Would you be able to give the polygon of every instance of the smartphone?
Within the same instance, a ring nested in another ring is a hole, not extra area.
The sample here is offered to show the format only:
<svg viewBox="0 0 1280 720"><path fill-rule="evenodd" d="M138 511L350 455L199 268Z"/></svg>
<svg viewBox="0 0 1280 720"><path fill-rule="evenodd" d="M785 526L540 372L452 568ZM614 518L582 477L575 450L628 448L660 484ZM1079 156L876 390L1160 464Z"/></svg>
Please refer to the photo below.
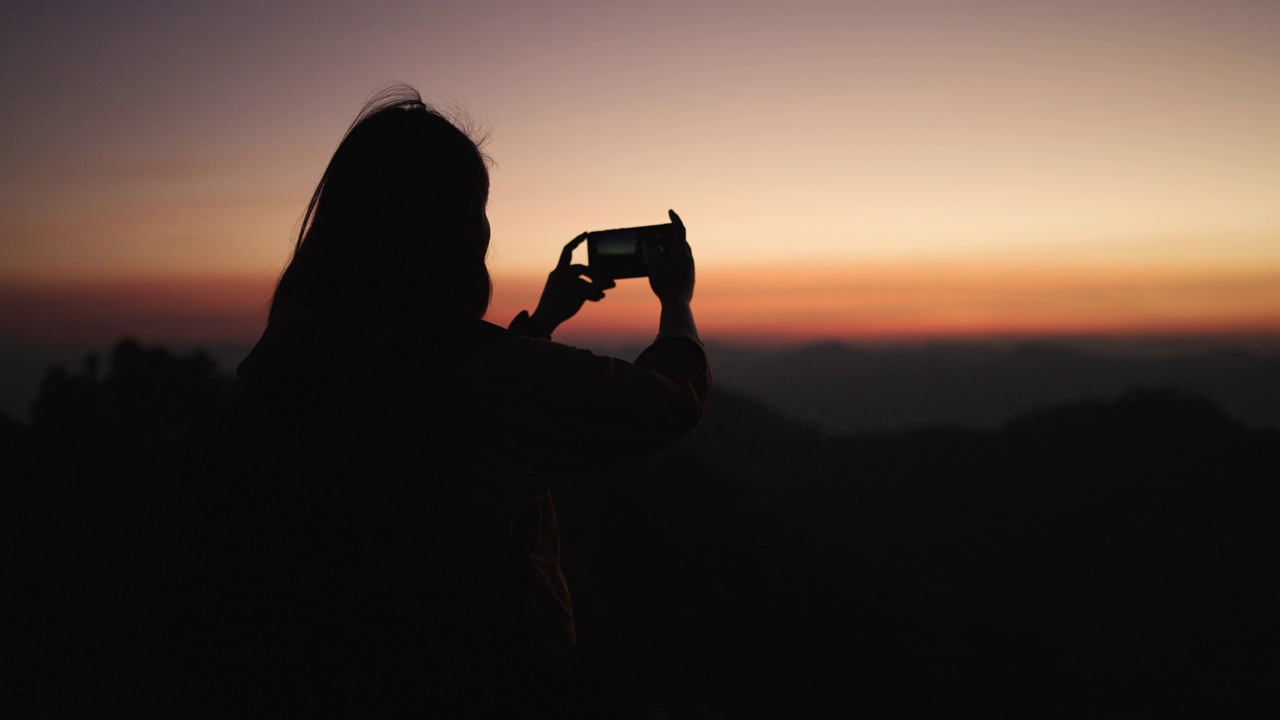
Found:
<svg viewBox="0 0 1280 720"><path fill-rule="evenodd" d="M641 277L647 277L649 273L649 249L655 246L661 252L665 253L671 246L675 228L672 223L656 225L589 232L587 238L588 266L602 274L615 279Z"/></svg>

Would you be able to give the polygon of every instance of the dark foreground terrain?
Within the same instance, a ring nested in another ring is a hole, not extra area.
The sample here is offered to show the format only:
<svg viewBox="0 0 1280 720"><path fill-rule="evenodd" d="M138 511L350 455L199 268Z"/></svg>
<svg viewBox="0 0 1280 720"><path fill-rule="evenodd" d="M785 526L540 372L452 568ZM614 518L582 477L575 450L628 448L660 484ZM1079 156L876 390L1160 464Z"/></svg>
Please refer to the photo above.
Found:
<svg viewBox="0 0 1280 720"><path fill-rule="evenodd" d="M1204 400L1169 390L1130 390L1111 399L1045 409L984 432L941 428L832 437L793 423L730 389L720 390L699 433L683 445L624 471L568 480L557 496L581 641L607 671L674 717L1145 717L1257 716L1280 710L1267 694L1280 672L1280 622L1276 617L1280 498L1280 432L1245 428ZM28 425L6 420L0 430L4 575L0 713L8 717L145 715L150 699L173 694L155 668L182 661L172 629L183 624L181 582L218 554L194 540L187 524L202 511L180 470L231 400L233 388L208 360L122 343L106 367L49 374Z"/></svg>

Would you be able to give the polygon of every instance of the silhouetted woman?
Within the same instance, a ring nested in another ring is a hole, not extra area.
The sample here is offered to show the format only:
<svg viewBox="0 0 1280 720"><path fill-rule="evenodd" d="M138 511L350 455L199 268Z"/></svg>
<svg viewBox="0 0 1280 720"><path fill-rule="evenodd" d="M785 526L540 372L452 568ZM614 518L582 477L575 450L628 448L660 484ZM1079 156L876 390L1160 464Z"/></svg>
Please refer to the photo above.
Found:
<svg viewBox="0 0 1280 720"><path fill-rule="evenodd" d="M650 285L662 304L657 339L632 363L549 342L553 330L614 284L569 260L582 235L567 244L535 310L502 328L483 321L492 290L485 262L489 239L487 162L476 142L407 89L397 89L369 104L342 140L311 199L295 252L275 291L266 332L239 370L245 393L239 410L241 489L232 504L244 510L240 578L225 602L241 614L225 625L242 650L239 688L226 704L356 716L436 711L444 716L600 716L604 701L575 640L570 596L559 566L559 536L550 489L578 473L632 460L680 440L698 424L711 389L707 359L690 311L695 269L682 225L672 212L679 236L673 248L651 265Z"/></svg>

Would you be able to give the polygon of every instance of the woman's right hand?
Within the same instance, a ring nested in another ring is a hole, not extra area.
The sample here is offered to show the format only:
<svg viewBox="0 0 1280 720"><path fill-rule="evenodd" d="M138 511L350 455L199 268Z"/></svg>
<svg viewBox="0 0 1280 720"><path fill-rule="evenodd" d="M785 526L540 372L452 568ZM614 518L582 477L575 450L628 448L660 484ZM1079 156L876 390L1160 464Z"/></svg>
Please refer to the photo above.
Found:
<svg viewBox="0 0 1280 720"><path fill-rule="evenodd" d="M669 216L674 227L672 242L665 254L658 248L656 242L651 242L646 251L648 255L649 283L654 294L664 303L674 301L688 304L692 299L695 283L695 269L691 249L687 241L685 228L680 218L673 210L669 210Z"/></svg>

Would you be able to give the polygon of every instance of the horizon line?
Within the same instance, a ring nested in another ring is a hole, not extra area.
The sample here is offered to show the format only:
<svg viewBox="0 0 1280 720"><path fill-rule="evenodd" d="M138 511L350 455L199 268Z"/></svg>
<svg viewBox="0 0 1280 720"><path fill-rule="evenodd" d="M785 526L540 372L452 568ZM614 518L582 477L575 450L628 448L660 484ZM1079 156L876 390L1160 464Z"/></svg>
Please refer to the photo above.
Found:
<svg viewBox="0 0 1280 720"><path fill-rule="evenodd" d="M1012 342L1032 338L1062 338L1076 341L1105 338L1213 338L1253 340L1280 335L1280 268L1232 272L1218 271L1138 274L1118 269L1078 272L1050 267L1013 272L1011 267L977 265L966 267L892 268L833 268L811 272L783 269L747 271L701 270L693 304L702 336L720 344L795 345L841 342L887 344L942 342ZM23 346L80 346L109 344L128 334L160 343L236 345L252 344L264 329L274 278L258 273L38 283L0 283L0 340ZM643 279L621 281L601 303L589 303L557 333L557 338L592 339L611 344L645 341L656 333L659 305ZM498 274L487 320L503 326L521 310L531 310L541 292L544 274Z"/></svg>

